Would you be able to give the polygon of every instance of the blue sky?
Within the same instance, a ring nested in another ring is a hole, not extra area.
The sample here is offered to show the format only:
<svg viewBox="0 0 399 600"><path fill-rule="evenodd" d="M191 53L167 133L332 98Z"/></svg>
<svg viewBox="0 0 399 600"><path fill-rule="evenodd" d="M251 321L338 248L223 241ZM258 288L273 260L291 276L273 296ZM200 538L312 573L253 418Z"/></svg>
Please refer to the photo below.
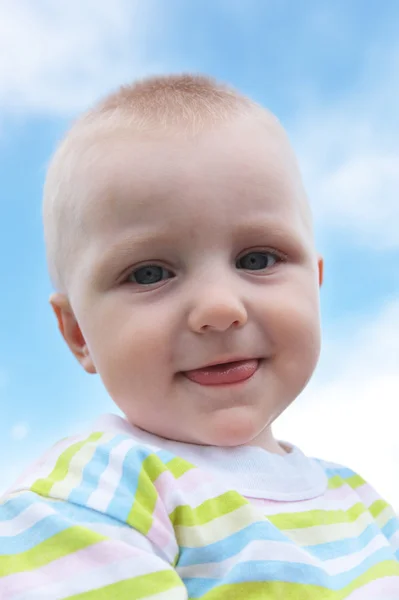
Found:
<svg viewBox="0 0 399 600"><path fill-rule="evenodd" d="M320 365L310 386L276 424L277 435L299 445L309 454L341 462L358 470L399 510L399 481L393 476L399 457L396 422L399 397L399 156L397 139L399 118L399 41L399 2L368 2L269 0L112 0L70 0L66 2L3 0L0 5L0 260L2 283L0 302L0 456L0 491L13 481L22 468L54 442L90 423L98 414L114 410L98 379L82 372L64 345L47 301L51 289L46 270L41 224L41 195L46 165L55 145L73 117L111 89L146 74L187 71L204 72L231 83L276 113L287 129L297 151L314 212L318 243L326 262L322 302L324 344Z"/></svg>

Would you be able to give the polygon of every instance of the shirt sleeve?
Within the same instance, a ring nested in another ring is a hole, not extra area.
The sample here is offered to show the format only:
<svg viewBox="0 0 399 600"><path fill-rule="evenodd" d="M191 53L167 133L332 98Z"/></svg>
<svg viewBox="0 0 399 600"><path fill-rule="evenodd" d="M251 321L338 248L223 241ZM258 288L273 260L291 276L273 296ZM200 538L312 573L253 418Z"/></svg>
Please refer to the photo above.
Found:
<svg viewBox="0 0 399 600"><path fill-rule="evenodd" d="M36 600L73 598L79 600L128 598L132 600L139 599L186 599L187 595L182 582L174 569L146 537L134 530L90 510L60 501L46 501L34 493L24 492L6 500L0 507L0 597L9 600Z"/></svg>
<svg viewBox="0 0 399 600"><path fill-rule="evenodd" d="M351 488L354 490L362 503L371 515L376 525L381 531L388 541L394 552L395 556L399 561L399 519L392 506L383 498L380 495L371 484L366 481L363 477L354 471L348 468L340 466L337 471Z"/></svg>
<svg viewBox="0 0 399 600"><path fill-rule="evenodd" d="M134 449L123 449L123 462L115 451L112 456L105 447L88 448L86 443L85 450L87 455L83 467L82 460L71 461L71 451L56 461L49 473L38 479L28 488L15 490L0 502L0 599L11 600L115 600L187 600L187 591L174 567L177 557L173 528L159 504L152 481L143 468L143 456L138 457ZM132 472L118 468L126 459ZM126 512L126 518L119 518Z"/></svg>

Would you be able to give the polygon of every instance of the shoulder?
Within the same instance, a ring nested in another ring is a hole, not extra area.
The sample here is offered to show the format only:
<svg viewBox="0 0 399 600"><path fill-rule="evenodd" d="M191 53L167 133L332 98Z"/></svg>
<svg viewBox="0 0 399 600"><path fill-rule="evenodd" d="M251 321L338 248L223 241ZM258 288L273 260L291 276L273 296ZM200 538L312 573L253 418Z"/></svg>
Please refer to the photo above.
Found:
<svg viewBox="0 0 399 600"><path fill-rule="evenodd" d="M366 483L366 481L354 470L342 464L331 461L319 459L313 459L319 464L326 474L329 481L329 485L333 486L335 482L336 484L345 483L354 489Z"/></svg>
<svg viewBox="0 0 399 600"><path fill-rule="evenodd" d="M362 498L366 498L370 501L373 497L374 499L381 498L371 483L359 472L347 466L335 462L318 459L315 459L320 465L326 473L329 483L329 488L341 487L343 485L349 486L354 491Z"/></svg>
<svg viewBox="0 0 399 600"><path fill-rule="evenodd" d="M62 440L53 447L30 468L8 491L8 495L27 491L32 492L43 498L67 501L103 512L111 510L113 516L121 520L126 520L128 508L139 496L144 504L154 502L157 492L154 483L165 471L170 475L169 481L193 466L180 458L153 445L147 444L126 433L101 431L93 431Z"/></svg>
<svg viewBox="0 0 399 600"><path fill-rule="evenodd" d="M371 514L376 521L382 526L392 519L397 519L395 512L391 506L379 493L368 480L356 471L346 466L333 462L317 459L319 463L325 471L328 479L328 488L332 490L340 488L343 490L345 488L353 493L358 500Z"/></svg>

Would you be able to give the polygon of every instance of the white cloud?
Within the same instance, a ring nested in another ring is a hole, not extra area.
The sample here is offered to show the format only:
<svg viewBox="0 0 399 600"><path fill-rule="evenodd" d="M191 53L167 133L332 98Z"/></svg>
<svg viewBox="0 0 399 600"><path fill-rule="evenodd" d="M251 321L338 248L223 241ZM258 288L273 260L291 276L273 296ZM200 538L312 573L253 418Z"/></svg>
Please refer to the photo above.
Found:
<svg viewBox="0 0 399 600"><path fill-rule="evenodd" d="M298 152L306 186L310 196L317 222L326 230L346 230L355 241L376 247L381 250L399 248L397 225L399 218L399 157L396 128L392 125L398 122L399 114L397 73L399 52L395 45L381 43L377 49L370 47L369 55L364 55L363 72L358 73L351 90L341 92L341 96L328 103L322 102L318 93L308 91L300 101L302 107L291 130L294 144Z"/></svg>
<svg viewBox="0 0 399 600"><path fill-rule="evenodd" d="M158 55L162 32L171 16L166 3L154 0L113 0L73 0L55 3L50 0L0 0L0 104L3 114L13 112L71 115L84 109L100 96L128 81L146 74L165 71L165 65L151 62L151 51L156 50ZM356 73L352 86L328 104L321 100L320 91L314 88L317 81L309 80L309 73L304 73L303 90L296 86L289 92L298 98L298 120L291 127L317 220L326 231L346 230L354 240L383 249L399 247L397 224L399 217L399 158L395 129L389 125L399 120L397 72L399 51L387 41L377 45L370 43L364 56L363 69ZM342 32L342 16L338 9L331 12L315 9L307 13L307 25L302 27L301 32L322 31L325 36ZM243 9L240 3L219 0L218 6L241 21L258 14L260 5L256 2Z"/></svg>
<svg viewBox="0 0 399 600"><path fill-rule="evenodd" d="M33 3L29 0L2 0L0 4L0 106L7 111L21 111L33 113L47 113L70 114L83 109L101 95L125 82L154 70L142 55L145 48L144 38L148 38L151 32L150 19L155 27L152 0L143 3L138 0L72 0L55 3L50 0L41 0Z"/></svg>
<svg viewBox="0 0 399 600"><path fill-rule="evenodd" d="M399 248L399 239L397 225L399 218L399 152L392 148L393 142L389 134L382 135L378 130L378 125L371 117L368 126L350 112L338 112L318 116L313 122L300 124L297 145L305 181L317 222L323 228L345 230L359 242L374 246L382 250ZM312 134L312 129L318 133Z"/></svg>
<svg viewBox="0 0 399 600"><path fill-rule="evenodd" d="M399 448L398 426L399 416L399 299L387 305L374 321L356 325L353 329L347 328L345 335L329 342L314 381L304 393L276 423L275 432L282 439L292 440L308 454L343 464L356 470L374 486L380 494L393 504L399 513L399 480L398 476Z"/></svg>
<svg viewBox="0 0 399 600"><path fill-rule="evenodd" d="M21 423L17 423L11 428L10 435L11 439L15 441L22 441L28 436L30 429L27 423L19 422Z"/></svg>
<svg viewBox="0 0 399 600"><path fill-rule="evenodd" d="M380 245L388 246L396 246L399 242L397 224L399 220L399 154L389 153L374 154L370 153L356 154L350 159L324 178L321 184L321 192L324 203L325 218L332 217L335 221L335 225L339 225L339 218L345 216L356 225L359 235L363 235L366 241L370 241L370 236L374 237L374 232L379 232L378 236Z"/></svg>

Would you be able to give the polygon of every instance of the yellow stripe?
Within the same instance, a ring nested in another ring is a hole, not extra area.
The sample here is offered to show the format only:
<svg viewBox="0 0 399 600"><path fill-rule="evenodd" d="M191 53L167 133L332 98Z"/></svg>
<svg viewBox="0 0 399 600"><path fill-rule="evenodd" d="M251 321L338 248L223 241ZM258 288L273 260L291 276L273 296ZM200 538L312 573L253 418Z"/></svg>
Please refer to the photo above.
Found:
<svg viewBox="0 0 399 600"><path fill-rule="evenodd" d="M32 571L44 566L53 561L78 551L106 539L106 537L97 533L80 526L73 526L55 535L27 551L17 554L0 556L0 574L4 576L26 571Z"/></svg>
<svg viewBox="0 0 399 600"><path fill-rule="evenodd" d="M183 588L183 584L175 571L170 570L166 570L117 582L101 588L71 596L66 600L138 600L147 598L157 593L175 589L176 590Z"/></svg>
<svg viewBox="0 0 399 600"><path fill-rule="evenodd" d="M349 485L354 489L355 489L365 484L366 482L360 475L356 474L353 474L355 475L343 480Z"/></svg>
<svg viewBox="0 0 399 600"><path fill-rule="evenodd" d="M190 547L200 547L220 541L254 523L259 521L252 507L247 504L236 510L232 513L221 516L208 523L202 525L186 526L179 526L175 527L175 533L179 546Z"/></svg>
<svg viewBox="0 0 399 600"><path fill-rule="evenodd" d="M353 592L378 579L391 576L399 576L399 561L386 561L371 568L365 573L347 586L340 590L333 590L323 587L314 585L276 581L272 582L268 581L264 582L243 582L227 585L222 585L201 596L202 600L224 600L228 599L241 600L279 599L283 600L344 600Z"/></svg>
<svg viewBox="0 0 399 600"><path fill-rule="evenodd" d="M363 504L358 502L348 510L313 510L309 511L283 514L271 515L268 518L278 529L283 530L305 528L330 525L342 524L356 521L366 510Z"/></svg>
<svg viewBox="0 0 399 600"><path fill-rule="evenodd" d="M382 499L378 499L369 507L369 511L376 520L383 512L386 508L390 508L390 507L386 501Z"/></svg>
<svg viewBox="0 0 399 600"><path fill-rule="evenodd" d="M328 479L328 489L338 489L344 485L345 485L345 481L338 475L336 475Z"/></svg>
<svg viewBox="0 0 399 600"><path fill-rule="evenodd" d="M163 464L156 455L152 454L145 459L142 464L142 468L138 477L138 481L137 488L132 507L127 518L127 522L131 527L135 528L142 534L147 535L153 523L153 512L156 505L158 494L153 482L159 475L162 471Z"/></svg>
<svg viewBox="0 0 399 600"><path fill-rule="evenodd" d="M187 472L195 468L195 466L181 458L175 457L167 463L167 467L169 471L173 474L173 476L177 479Z"/></svg>
<svg viewBox="0 0 399 600"><path fill-rule="evenodd" d="M39 479L29 488L34 492L42 496L49 497L51 489L54 484L63 480L67 476L71 460L79 452L81 448L87 444L98 441L104 434L99 432L91 434L85 441L74 443L69 447L60 455L52 472L47 477Z"/></svg>
<svg viewBox="0 0 399 600"><path fill-rule="evenodd" d="M188 527L196 525L202 525L227 514L229 514L240 508L244 505L248 505L248 501L235 491L229 491L214 498L211 498L205 501L197 507L193 508L187 505L182 505L175 508L169 516L175 527L183 526Z"/></svg>
<svg viewBox="0 0 399 600"><path fill-rule="evenodd" d="M348 538L360 536L364 531L373 521L371 516L366 510L355 522L338 524L324 525L314 527L293 529L287 530L290 539L300 546L314 545L337 541Z"/></svg>

